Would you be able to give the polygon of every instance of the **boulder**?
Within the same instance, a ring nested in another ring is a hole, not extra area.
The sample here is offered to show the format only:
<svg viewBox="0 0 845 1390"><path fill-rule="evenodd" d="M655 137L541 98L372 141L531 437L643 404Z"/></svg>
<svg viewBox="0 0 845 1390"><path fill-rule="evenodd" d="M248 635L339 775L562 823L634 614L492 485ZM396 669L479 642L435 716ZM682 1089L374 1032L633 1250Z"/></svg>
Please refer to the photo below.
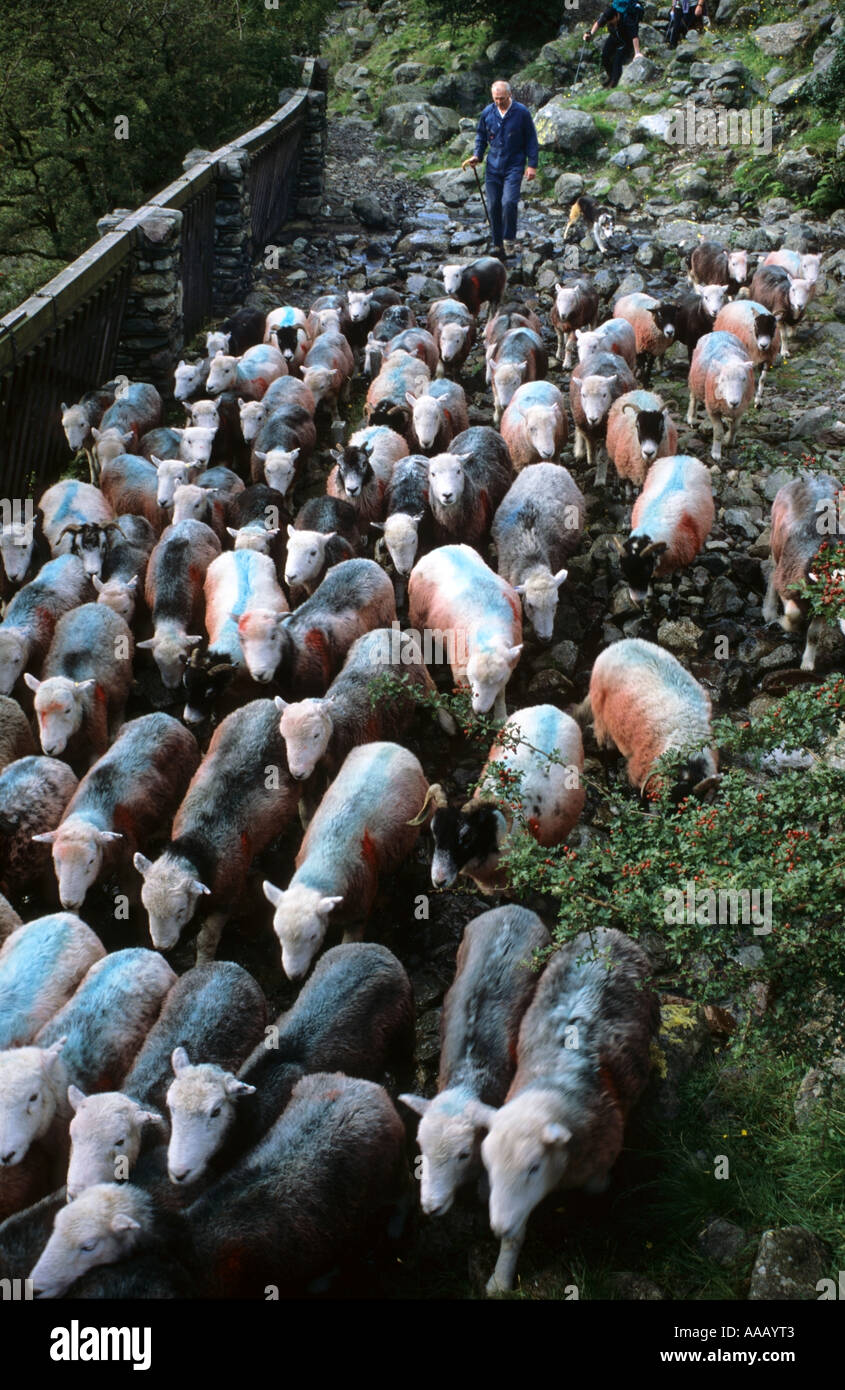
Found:
<svg viewBox="0 0 845 1390"><path fill-rule="evenodd" d="M804 90L815 76L815 72L810 71L794 76L779 84L768 93L768 101L771 106L779 109L788 108L795 105L804 94Z"/></svg>
<svg viewBox="0 0 845 1390"><path fill-rule="evenodd" d="M618 167L628 169L649 159L649 152L646 146L642 143L637 142L625 146L610 157L610 162Z"/></svg>
<svg viewBox="0 0 845 1390"><path fill-rule="evenodd" d="M640 118L633 129L632 135L641 139L657 138L667 144L673 144L676 121L672 113L667 111L660 111Z"/></svg>
<svg viewBox="0 0 845 1390"><path fill-rule="evenodd" d="M385 199L374 194L363 194L353 200L353 212L363 226L376 229L390 229L396 226L396 220L390 207L385 204Z"/></svg>
<svg viewBox="0 0 845 1390"><path fill-rule="evenodd" d="M554 194L557 201L564 207L569 207L575 199L585 191L585 181L581 174L570 172L562 172L556 180L554 186Z"/></svg>
<svg viewBox="0 0 845 1390"><path fill-rule="evenodd" d="M435 106L422 101L389 106L382 111L381 121L388 139L405 149L423 149L441 146L445 140L458 133L459 123L457 112L447 107Z"/></svg>
<svg viewBox="0 0 845 1390"><path fill-rule="evenodd" d="M661 68L642 53L624 67L618 84L621 89L642 86L656 80L661 73Z"/></svg>
<svg viewBox="0 0 845 1390"><path fill-rule="evenodd" d="M752 38L757 47L768 57L777 58L786 57L808 44L812 36L810 29L800 20L793 20L761 27L753 33Z"/></svg>
<svg viewBox="0 0 845 1390"><path fill-rule="evenodd" d="M432 83L429 90L430 100L438 106L451 107L464 114L478 116L483 108L490 102L490 83L480 71L464 70L445 74Z"/></svg>
<svg viewBox="0 0 845 1390"><path fill-rule="evenodd" d="M637 193L623 177L607 192L607 201L611 205L624 211L629 211L636 207L639 201Z"/></svg>
<svg viewBox="0 0 845 1390"><path fill-rule="evenodd" d="M558 95L540 109L535 118L540 147L566 153L575 153L585 148L600 143L600 133L591 114L567 105L568 98Z"/></svg>
<svg viewBox="0 0 845 1390"><path fill-rule="evenodd" d="M827 1248L820 1239L802 1227L792 1226L777 1230L771 1229L764 1232L759 1245L752 1272L749 1300L816 1300L818 1296L817 1284L829 1273L830 1256Z"/></svg>
<svg viewBox="0 0 845 1390"><path fill-rule="evenodd" d="M777 175L786 188L793 192L803 195L811 192L817 187L822 171L821 162L813 156L805 146L798 150L788 150L778 162L776 170Z"/></svg>

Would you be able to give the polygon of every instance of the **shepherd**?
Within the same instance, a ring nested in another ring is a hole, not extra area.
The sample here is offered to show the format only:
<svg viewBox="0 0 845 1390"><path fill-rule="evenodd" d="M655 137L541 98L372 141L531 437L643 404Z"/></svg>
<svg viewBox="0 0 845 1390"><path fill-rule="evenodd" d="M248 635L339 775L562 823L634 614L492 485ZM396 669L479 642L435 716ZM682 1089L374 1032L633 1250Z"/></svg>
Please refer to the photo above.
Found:
<svg viewBox="0 0 845 1390"><path fill-rule="evenodd" d="M644 11L640 0L612 0L611 4L584 34L584 41L591 39L600 27L606 26L608 31L602 52L601 60L604 71L602 84L612 88L618 84L624 66L634 58L640 56L639 33L639 24Z"/></svg>
<svg viewBox="0 0 845 1390"><path fill-rule="evenodd" d="M477 167L489 145L486 164L485 183L492 238L491 254L501 259L513 254L517 225L517 210L522 177L531 182L536 176L538 160L538 136L528 107L513 99L510 84L501 80L493 83L491 90L492 102L485 107L479 119L473 155L461 167Z"/></svg>

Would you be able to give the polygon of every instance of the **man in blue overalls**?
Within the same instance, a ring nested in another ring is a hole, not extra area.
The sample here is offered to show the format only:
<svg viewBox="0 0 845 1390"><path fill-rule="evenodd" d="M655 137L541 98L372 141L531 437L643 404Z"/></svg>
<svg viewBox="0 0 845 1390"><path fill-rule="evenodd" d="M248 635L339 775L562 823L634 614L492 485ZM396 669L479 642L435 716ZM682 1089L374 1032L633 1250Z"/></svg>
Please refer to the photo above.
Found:
<svg viewBox="0 0 845 1390"><path fill-rule="evenodd" d="M523 175L530 181L536 177L538 158L538 138L530 112L526 106L513 100L509 83L497 80L490 89L493 100L483 111L479 120L473 154L464 164L474 166L478 164L489 146L486 164L485 185L493 238L492 255L505 256L505 240L509 243L509 253L513 248L517 223L517 209Z"/></svg>

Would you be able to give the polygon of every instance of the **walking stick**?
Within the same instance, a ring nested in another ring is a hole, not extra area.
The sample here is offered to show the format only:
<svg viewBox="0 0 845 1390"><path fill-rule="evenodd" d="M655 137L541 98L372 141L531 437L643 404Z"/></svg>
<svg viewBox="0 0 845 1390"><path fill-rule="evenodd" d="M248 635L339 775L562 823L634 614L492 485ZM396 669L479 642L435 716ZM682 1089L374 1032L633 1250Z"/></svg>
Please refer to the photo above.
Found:
<svg viewBox="0 0 845 1390"><path fill-rule="evenodd" d="M573 86L577 84L584 52L586 45L586 41L583 42L579 57L575 78L573 82Z"/></svg>
<svg viewBox="0 0 845 1390"><path fill-rule="evenodd" d="M477 165L472 165L483 206L487 222L490 229L491 239L493 236L493 230L485 196L478 172ZM467 166L469 160L464 160L461 165L462 172Z"/></svg>

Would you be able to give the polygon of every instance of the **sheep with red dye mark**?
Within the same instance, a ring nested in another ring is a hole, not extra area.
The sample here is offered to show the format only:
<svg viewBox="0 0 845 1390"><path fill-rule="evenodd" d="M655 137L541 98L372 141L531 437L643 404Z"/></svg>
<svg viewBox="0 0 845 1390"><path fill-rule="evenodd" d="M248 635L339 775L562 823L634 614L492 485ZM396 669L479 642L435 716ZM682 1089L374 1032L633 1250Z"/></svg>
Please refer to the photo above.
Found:
<svg viewBox="0 0 845 1390"><path fill-rule="evenodd" d="M670 416L669 407L657 393L636 389L619 397L611 405L607 423L606 449L619 477L638 486L642 485L648 468L655 459L675 453L677 448L677 430Z"/></svg>
<svg viewBox="0 0 845 1390"><path fill-rule="evenodd" d="M637 369L643 385L648 388L656 359L663 356L675 340L676 336L675 326L678 310L676 305L663 303L653 296L643 293L633 293L619 298L614 305L614 315L628 320L634 328L637 348Z"/></svg>
<svg viewBox="0 0 845 1390"><path fill-rule="evenodd" d="M488 360L496 345L511 329L521 327L530 329L542 338L542 324L532 309L512 301L500 307L496 314L491 316L486 323L484 332L485 354Z"/></svg>
<svg viewBox="0 0 845 1390"><path fill-rule="evenodd" d="M380 875L394 870L407 860L419 836L419 824L410 824L424 803L429 786L418 760L408 749L392 742L374 742L352 748L324 797L307 830L296 859L294 876L284 891L266 880L263 885L265 895L274 908L273 927L280 944L282 967L289 980L303 979L321 948L330 924L341 923L345 928L344 941L360 940L376 897Z"/></svg>
<svg viewBox="0 0 845 1390"><path fill-rule="evenodd" d="M197 946L197 962L214 958L219 938L233 908L241 898L251 860L281 834L296 812L300 793L287 769L284 745L278 730L278 715L272 700L254 700L227 716L216 729L206 755L192 779L174 818L170 842L154 863L137 851L133 861L143 880L140 898L147 912L152 943L160 951L172 950L194 917L200 899L208 896L210 912L201 930Z"/></svg>
<svg viewBox="0 0 845 1390"><path fill-rule="evenodd" d="M210 367L206 383L206 390L211 397L226 391L235 391L240 396L260 400L272 382L288 373L281 351L269 344L259 344L248 349L239 357L219 352L210 360Z"/></svg>
<svg viewBox="0 0 845 1390"><path fill-rule="evenodd" d="M386 425L370 425L352 434L345 446L335 448L331 452L336 462L326 481L326 495L352 505L362 528L370 521L381 520L385 514L386 494L396 463L410 453L407 442L402 434Z"/></svg>
<svg viewBox="0 0 845 1390"><path fill-rule="evenodd" d="M117 516L115 529L110 533L108 548L104 557L101 576L93 575L92 579L98 602L107 606L131 625L134 616L138 595L142 594L149 560L157 538L156 532L145 517L128 513Z"/></svg>
<svg viewBox="0 0 845 1390"><path fill-rule="evenodd" d="M364 410L365 417L369 426L385 426L404 436L408 434L412 417L408 396L416 397L425 393L431 381L429 369L417 356L404 352L398 352L385 359L378 375L369 385Z"/></svg>
<svg viewBox="0 0 845 1390"><path fill-rule="evenodd" d="M300 510L293 525L287 528L288 542L284 573L285 583L306 597L310 596L322 581L329 569L335 565L358 555L360 548L360 534L357 514L351 504L335 497L324 496L310 499Z"/></svg>
<svg viewBox="0 0 845 1390"><path fill-rule="evenodd" d="M60 760L33 755L22 758L8 765L0 775L0 882L4 892L13 896L27 889L51 893L55 888L49 849L33 839L40 833L55 830L78 785L78 780L68 765Z"/></svg>
<svg viewBox="0 0 845 1390"><path fill-rule="evenodd" d="M409 391L405 397L412 410L411 428L409 434L412 451L429 455L445 451L454 437L470 427L465 392L459 384L446 378L433 380L420 395Z"/></svg>
<svg viewBox="0 0 845 1390"><path fill-rule="evenodd" d="M204 586L206 569L220 553L220 542L210 527L201 521L180 521L176 526L168 526L150 557L144 589L144 596L153 618L154 635L136 644L136 650L151 651L163 683L168 690L175 690L181 681L190 650L202 641L202 623L205 606Z"/></svg>
<svg viewBox="0 0 845 1390"><path fill-rule="evenodd" d="M623 358L628 364L632 371L636 369L636 360L637 352L635 331L626 318L612 318L601 323L594 330L583 330L577 329L575 333L578 360L581 364L593 353L601 351L613 353Z"/></svg>
<svg viewBox="0 0 845 1390"><path fill-rule="evenodd" d="M534 381L525 383L516 390L501 418L500 430L516 472L533 463L557 459L568 438L568 420L564 397L558 388L550 381Z"/></svg>
<svg viewBox="0 0 845 1390"><path fill-rule="evenodd" d="M809 297L814 298L821 267L822 255L813 253L801 253L784 248L767 253L760 266L778 266L787 271L794 280L805 280L810 287Z"/></svg>
<svg viewBox="0 0 845 1390"><path fill-rule="evenodd" d="M600 351L590 355L584 362L577 365L572 373L569 386L570 403L575 425L574 455L577 461L586 456L589 466L596 466L596 486L602 486L606 478L607 456L605 444L609 412L614 401L637 386L636 379L626 361L615 354Z"/></svg>
<svg viewBox="0 0 845 1390"><path fill-rule="evenodd" d="M460 874L466 875L487 896L507 890L509 874L499 861L508 848L514 821L544 848L562 844L580 817L585 799L582 777L584 759L581 733L575 719L551 705L538 705L512 714L503 725L501 740L492 746L472 799L457 811L450 808L439 786L430 787L429 798L436 807L431 824L434 846L431 873L434 888L449 888Z"/></svg>
<svg viewBox="0 0 845 1390"><path fill-rule="evenodd" d="M136 446L145 433L161 424L163 407L161 396L153 384L141 382L129 382L127 378L118 378L114 401L103 414L98 430L92 430L92 436L98 445L94 451L100 465L106 461L101 446L108 440L123 438L126 444ZM121 447L118 452L125 452Z"/></svg>
<svg viewBox="0 0 845 1390"><path fill-rule="evenodd" d="M383 540L399 580L408 578L419 553L424 553L434 545L434 526L429 507L429 458L424 455L410 455L397 461L385 492L385 521L372 524L383 533ZM380 540L376 543L375 558L379 558Z"/></svg>
<svg viewBox="0 0 845 1390"><path fill-rule="evenodd" d="M394 353L402 351L418 357L431 373L435 373L439 362L439 350L434 337L425 329L415 327L405 329L387 341L384 349L383 360L389 359Z"/></svg>
<svg viewBox="0 0 845 1390"><path fill-rule="evenodd" d="M490 427L471 427L454 438L448 451L432 457L429 464L429 500L436 536L442 543L458 538L478 547L487 540L495 511L510 485L513 476L508 448L502 437Z"/></svg>
<svg viewBox="0 0 845 1390"><path fill-rule="evenodd" d="M785 360L789 357L791 340L796 327L801 321L812 293L813 286L809 280L801 277L794 278L782 266L769 264L758 267L751 282L750 298L760 303L774 314L780 327L783 341L782 353Z"/></svg>
<svg viewBox="0 0 845 1390"><path fill-rule="evenodd" d="M348 306L351 325L350 341L356 346L361 346L368 332L374 328L389 307L401 304L401 297L398 292L386 286L379 286L365 291L350 291L348 295Z"/></svg>
<svg viewBox="0 0 845 1390"><path fill-rule="evenodd" d="M745 285L749 275L748 254L746 250L727 251L720 243L713 241L703 241L688 255L689 280L695 286L719 284L724 285L731 297L736 296L741 287Z"/></svg>
<svg viewBox="0 0 845 1390"><path fill-rule="evenodd" d="M98 487L72 479L65 479L53 485L42 494L37 503L43 534L54 558L60 554L80 553L74 546L74 534L86 526L98 528L97 554L94 563L85 562L87 573L99 573L101 557L105 544L104 527L114 521L114 512Z"/></svg>
<svg viewBox="0 0 845 1390"><path fill-rule="evenodd" d="M73 994L91 966L106 955L99 937L78 917L66 911L47 915L20 926L4 941L0 954L0 1049L29 1045L43 1025L49 1021Z"/></svg>
<svg viewBox="0 0 845 1390"><path fill-rule="evenodd" d="M550 312L550 322L557 338L557 358L565 370L571 369L576 340L576 330L594 327L597 319L599 299L598 292L586 277L555 285L555 300Z"/></svg>
<svg viewBox="0 0 845 1390"><path fill-rule="evenodd" d="M667 650L642 639L622 639L600 653L593 666L588 696L574 712L580 723L592 716L596 740L600 748L614 745L627 760L628 779L646 797L655 778L655 764L667 752L684 751L687 755L670 790L671 799L676 803L693 793L700 794L717 778L718 752L712 745L711 702L705 690Z"/></svg>
<svg viewBox="0 0 845 1390"><path fill-rule="evenodd" d="M566 562L579 546L586 515L584 498L568 471L560 465L549 463L530 464L520 472L497 510L492 527L492 539L496 548L498 572L522 599L525 618L541 641L551 641L560 588L567 576Z"/></svg>
<svg viewBox="0 0 845 1390"><path fill-rule="evenodd" d="M397 618L392 583L379 565L369 559L355 558L331 567L312 596L289 615L258 609L239 621L239 634L248 671L258 683L268 684L276 677L285 692L299 696L322 695L339 670L352 643L360 636L374 628L388 626Z"/></svg>
<svg viewBox="0 0 845 1390"><path fill-rule="evenodd" d="M488 313L491 318L497 311L507 283L507 269L497 257L485 256L477 259L464 266L456 263L443 264L439 268L447 296L453 297L464 304L474 316L478 316L482 303L488 303Z"/></svg>
<svg viewBox="0 0 845 1390"><path fill-rule="evenodd" d="M700 552L712 528L715 512L708 466L688 455L670 455L657 460L650 468L632 512L632 530L620 550L622 571L629 584L632 599L638 604L644 603L651 592L652 582L674 574L691 563Z"/></svg>
<svg viewBox="0 0 845 1390"><path fill-rule="evenodd" d="M101 876L119 868L141 844L146 844L169 823L199 762L198 748L192 734L170 716L158 712L125 723L114 743L79 784L55 830L38 834L37 841L50 845L62 907L79 910L91 886Z"/></svg>
<svg viewBox="0 0 845 1390"><path fill-rule="evenodd" d="M512 586L488 567L475 549L466 544L441 546L419 560L410 575L408 590L410 626L420 632L427 630L440 634L440 643L444 641L456 686L470 687L473 712L481 714L493 709L495 718L506 718L505 688L522 652L522 621L520 601Z"/></svg>
<svg viewBox="0 0 845 1390"><path fill-rule="evenodd" d="M174 370L174 398L179 401L185 401L205 390L212 360L210 356L192 363L181 359ZM215 356L222 352L227 352L228 348L218 345L213 352Z"/></svg>
<svg viewBox="0 0 845 1390"><path fill-rule="evenodd" d="M238 418L242 438L245 443L253 442L271 415L281 406L291 404L302 406L313 418L316 408L316 404L313 394L303 381L293 376L280 377L273 383L259 402L237 397Z"/></svg>
<svg viewBox="0 0 845 1390"><path fill-rule="evenodd" d="M824 513L839 515L845 503L845 495L838 481L829 474L797 477L780 488L773 502L771 524L771 554L773 563L762 613L768 622L778 622L789 634L799 631L808 618L807 600L800 591L800 584L809 578L824 535L822 517ZM825 625L824 617L814 616L809 624L801 664L801 670L814 671L818 642ZM778 619L778 598L785 610Z"/></svg>
<svg viewBox="0 0 845 1390"><path fill-rule="evenodd" d="M453 372L459 373L475 341L476 329L475 318L466 306L457 299L448 297L434 301L429 308L427 318L427 327L437 343L440 359L436 371L437 378Z"/></svg>
<svg viewBox="0 0 845 1390"><path fill-rule="evenodd" d="M440 1063L437 1094L432 1100L409 1093L398 1098L421 1118L417 1138L422 1155L421 1206L426 1215L441 1216L449 1211L459 1188L481 1174L481 1141L489 1107L501 1106L513 1076L519 1027L541 976L531 957L549 945L549 934L536 913L509 904L481 914L466 925L458 952L455 979L445 998L440 1024Z"/></svg>
<svg viewBox="0 0 845 1390"><path fill-rule="evenodd" d="M65 613L92 598L91 576L86 572L82 561L77 555L63 554L45 564L34 579L20 589L7 605L0 629L0 694L10 695L18 679L27 666L38 666L45 656L59 618Z"/></svg>
<svg viewBox="0 0 845 1390"><path fill-rule="evenodd" d="M741 343L754 364L761 366L760 377L754 399L755 408L760 406L767 371L774 363L781 350L781 336L776 317L761 304L751 299L742 299L726 304L718 313L713 326L714 331L732 333Z"/></svg>
<svg viewBox="0 0 845 1390"><path fill-rule="evenodd" d="M302 367L302 380L314 399L316 411L328 412L334 421L339 419L338 399L348 400L351 379L355 369L354 356L346 338L339 332L331 330L320 334L309 350Z"/></svg>
<svg viewBox="0 0 845 1390"><path fill-rule="evenodd" d="M680 296L675 324L675 332L676 340L686 346L688 353L688 360L691 361L695 346L703 335L713 330L716 317L724 304L726 295L726 286L720 284L697 286L694 293Z"/></svg>
<svg viewBox="0 0 845 1390"><path fill-rule="evenodd" d="M541 336L526 328L515 328L508 333L496 344L492 353L487 360L487 369L494 400L494 424L499 425L503 411L512 401L515 393L524 383L536 381L545 377L548 364L548 358Z"/></svg>
<svg viewBox="0 0 845 1390"><path fill-rule="evenodd" d="M278 407L266 421L255 438L251 455L251 477L253 482L265 482L285 495L292 491L294 480L308 463L316 446L316 429L313 417L305 407L291 402Z"/></svg>
<svg viewBox="0 0 845 1390"><path fill-rule="evenodd" d="M753 361L742 342L730 332L714 331L701 338L694 351L689 373L690 400L686 419L689 426L694 426L698 403L702 401L713 429L711 455L715 462L721 461L723 441L730 448L734 443L739 422L754 397L755 386ZM729 426L725 432L725 420Z"/></svg>
<svg viewBox="0 0 845 1390"><path fill-rule="evenodd" d="M347 295L343 292L333 292L319 295L313 302L309 310L306 326L313 342L320 336L329 333L343 336L348 343L347 335L351 327L351 319Z"/></svg>
<svg viewBox="0 0 845 1390"><path fill-rule="evenodd" d="M122 454L104 465L99 483L104 496L115 516L119 518L123 514L131 514L145 518L157 537L167 523L166 513L162 511L158 501L159 471L151 462L132 454Z"/></svg>

